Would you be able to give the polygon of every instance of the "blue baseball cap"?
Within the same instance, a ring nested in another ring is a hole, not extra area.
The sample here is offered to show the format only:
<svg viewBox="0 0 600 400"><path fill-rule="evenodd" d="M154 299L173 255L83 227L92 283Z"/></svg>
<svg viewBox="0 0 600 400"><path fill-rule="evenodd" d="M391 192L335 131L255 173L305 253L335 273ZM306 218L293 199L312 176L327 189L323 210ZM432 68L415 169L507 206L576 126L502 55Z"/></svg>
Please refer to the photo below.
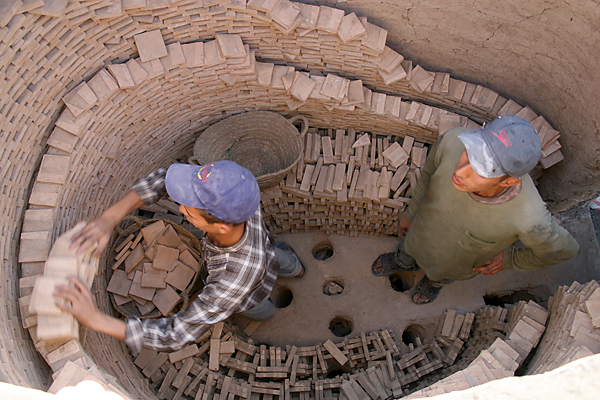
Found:
<svg viewBox="0 0 600 400"><path fill-rule="evenodd" d="M181 204L191 207L205 210L217 218L230 223L241 223L251 218L259 207L260 199L260 190L254 175L247 169L232 161L225 160L211 163L201 166L182 164L174 164L169 167L165 180L167 192L172 199Z"/></svg>
<svg viewBox="0 0 600 400"><path fill-rule="evenodd" d="M508 175L518 178L530 172L539 161L541 154L541 141L535 128L526 120L518 116L506 115L498 118L480 128L459 134L458 138L462 141L466 149L471 166L476 173L485 178L493 178Z"/></svg>

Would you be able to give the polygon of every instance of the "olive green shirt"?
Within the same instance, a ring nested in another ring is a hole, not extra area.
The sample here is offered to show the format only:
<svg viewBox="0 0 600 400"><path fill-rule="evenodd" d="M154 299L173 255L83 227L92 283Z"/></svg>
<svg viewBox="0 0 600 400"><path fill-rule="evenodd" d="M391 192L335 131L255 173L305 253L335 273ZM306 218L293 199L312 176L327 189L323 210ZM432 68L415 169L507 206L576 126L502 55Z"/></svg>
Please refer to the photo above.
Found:
<svg viewBox="0 0 600 400"><path fill-rule="evenodd" d="M574 238L554 220L548 211L529 175L523 176L520 191L514 198L499 204L484 203L475 199L468 192L460 192L453 186L452 177L456 164L465 147L457 136L468 128L455 128L445 133L431 149L412 197L406 217L411 224L405 240L404 251L413 257L431 280L440 281L445 279L464 280L472 278L478 274L473 268L482 265L503 250L503 268L525 271L539 269L565 261L578 252L578 245ZM516 240L521 241L527 248L511 247Z"/></svg>

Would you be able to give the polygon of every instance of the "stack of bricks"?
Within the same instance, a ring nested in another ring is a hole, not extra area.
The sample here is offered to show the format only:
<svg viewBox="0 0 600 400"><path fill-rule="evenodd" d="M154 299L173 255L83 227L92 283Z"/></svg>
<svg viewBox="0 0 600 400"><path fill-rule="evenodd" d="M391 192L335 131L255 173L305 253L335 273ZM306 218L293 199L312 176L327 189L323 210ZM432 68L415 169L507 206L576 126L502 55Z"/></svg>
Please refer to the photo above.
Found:
<svg viewBox="0 0 600 400"><path fill-rule="evenodd" d="M148 379L150 387L156 391L158 399L211 399L216 395L230 400L272 398L307 400L311 399L374 400L403 397L412 393L414 397L422 397L470 387L512 375L529 354L531 348L524 346L522 340L539 341L548 312L533 302L522 302L510 309L485 307L477 315L448 309L441 319L433 340L425 345L418 336L408 345L395 342L393 333L386 329L358 335L335 344L329 340L322 344L302 347L290 346L282 347L259 345L237 333L237 328L221 323L215 325L194 343L172 353L160 353L150 350L143 350L134 361ZM471 336L489 336L490 331L498 333L483 345L481 340L472 347L470 352L461 351L462 345L471 341ZM541 326L539 333L533 338L524 333L522 325ZM251 323L244 333L252 333L258 323ZM327 379L329 373L342 370L337 378ZM461 371L454 362L459 360L465 366ZM516 332L524 335L517 339Z"/></svg>
<svg viewBox="0 0 600 400"><path fill-rule="evenodd" d="M307 231L313 227L318 227L326 233L348 234L352 237L360 234L395 234L402 213L415 187L427 154L427 147L407 135L401 142L390 136L383 137L366 133L356 133L353 128L322 131L311 128L306 136L304 159L294 167L277 188L264 191L261 198L264 220L272 233Z"/></svg>
<svg viewBox="0 0 600 400"><path fill-rule="evenodd" d="M435 341L443 343L440 338L449 338L443 334L450 332L450 338L454 335L455 327L449 328L449 321L454 320L454 325L461 320L474 322L471 338L465 337L462 327L457 338L464 338L466 346L458 355L457 363L442 371L431 379L421 382L407 399L429 397L454 391L467 389L497 379L512 376L537 345L545 329L545 325L549 312L533 301L526 302L522 301L508 309L497 307L484 307L477 315L469 314L462 316L453 310L448 310L440 323ZM450 352L451 357L456 357L455 352Z"/></svg>
<svg viewBox="0 0 600 400"><path fill-rule="evenodd" d="M115 262L112 267L113 272L106 289L112 296L116 306L120 307L132 301L139 312L131 315L144 316L150 314L156 307L163 316L168 316L181 300L181 292L186 290L199 270L201 255L196 251L190 238L182 234L178 234L171 224L160 220L146 226L124 238L121 243L114 248L115 256Z"/></svg>
<svg viewBox="0 0 600 400"><path fill-rule="evenodd" d="M268 109L282 113L299 112L309 117L314 126L328 128L350 127L376 135L413 136L421 142L433 143L441 133L456 125L471 127L504 114L519 114L538 126L544 145L543 168L562 160L557 133L543 117L485 87L454 79L449 74L426 71L385 45L387 32L364 19L331 7L258 0L212 0L160 1L130 0L33 1L10 0L3 4L0 19L1 79L0 119L3 129L3 154L12 160L0 166L0 175L7 184L1 201L7 211L0 247L5 260L18 259L21 268L6 268L6 275L19 270L23 279L42 274L52 239L79 221L96 215L122 195L136 178L170 162L195 141L197 132L227 114L256 109ZM33 370L28 344L8 329L0 339L26 367L5 368L12 382L45 384ZM327 97L318 90L307 95L298 84L305 82L316 87L329 77L337 83L348 81L348 91ZM116 348L99 339L97 348L91 349L103 369L112 370L126 361L117 354L105 358L106 348ZM12 285L6 285L1 297L9 306L8 314L17 318L18 311L10 304L17 295ZM216 34L240 35L243 51L236 37L232 42ZM100 292L98 303L109 309L107 298ZM138 389L128 381L124 382L135 394ZM13 237L22 223L21 238ZM28 224L43 215L38 226ZM21 322L29 327L29 313ZM21 210L26 207L25 220L21 220ZM292 78L289 94L285 85Z"/></svg>
<svg viewBox="0 0 600 400"><path fill-rule="evenodd" d="M536 374L545 372L559 367L577 359L591 355L600 353L600 328L598 318L598 310L597 306L600 301L600 284L596 281L591 281L585 285L575 282L570 286L563 286L558 289L554 296L550 297L549 304L551 315L549 319L546 333L539 344L538 349L527 370L527 374Z"/></svg>
<svg viewBox="0 0 600 400"><path fill-rule="evenodd" d="M83 355L83 350L79 340L80 336L79 326L72 314L57 308L53 294L57 285L69 286L73 284L66 278L74 275L82 281L84 285L90 288L97 272L99 260L97 256L92 256L90 251L77 255L75 250L70 248L72 237L85 225L81 223L58 238L54 244L44 264L43 272L20 279L19 284L21 295L19 301L21 308L23 327L29 330L40 353L53 368L62 365L60 360L65 353Z"/></svg>

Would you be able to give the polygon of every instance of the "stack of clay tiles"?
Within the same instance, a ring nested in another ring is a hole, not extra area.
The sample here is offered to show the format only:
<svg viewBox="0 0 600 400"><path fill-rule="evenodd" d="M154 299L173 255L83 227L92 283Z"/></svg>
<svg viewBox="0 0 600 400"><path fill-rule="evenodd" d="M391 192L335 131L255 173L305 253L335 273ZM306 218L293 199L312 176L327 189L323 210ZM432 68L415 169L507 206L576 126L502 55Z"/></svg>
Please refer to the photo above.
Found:
<svg viewBox="0 0 600 400"><path fill-rule="evenodd" d="M133 361L148 381L143 384L155 390L159 399L210 399L216 396L233 400L250 399L301 399L382 400L406 396L421 397L471 387L496 379L512 376L538 342L544 330L548 312L531 300L529 303L521 302L509 309L485 307L476 314L452 310L446 310L431 342L423 343L419 337L414 337L414 343L397 343L394 333L386 329L357 335L335 343L330 340L311 346L298 347L289 345L284 348L257 344L246 336L254 331L260 323L251 322L242 333L237 327L219 323L195 342L171 354L144 349Z"/></svg>
<svg viewBox="0 0 600 400"><path fill-rule="evenodd" d="M423 143L417 142L410 136L405 136L401 144L397 137L384 137L362 133L357 134L354 129L332 129L322 132L311 128L306 136L304 159L290 171L278 188L266 190L262 193L261 202L264 220L272 233L307 231L313 228L321 229L327 234L333 233L355 237L360 233L377 235L382 234L396 234L398 222L414 188L426 158L427 150Z"/></svg>
<svg viewBox="0 0 600 400"><path fill-rule="evenodd" d="M137 178L172 162L194 143L200 130L230 114L257 109L307 116L313 127L342 129L399 139L411 136L420 143L432 143L446 130L455 126L475 127L500 115L513 114L522 116L537 126L545 148L541 166L547 168L562 159L557 131L539 114L487 88L452 78L449 74L426 71L385 45L387 32L366 20L338 9L277 0L7 0L0 5L0 91L0 125L5 139L1 154L12 161L0 166L4 186L1 201L5 216L0 247L4 259L15 265L10 272L24 279L23 293L17 293L17 285L6 285L2 294L8 306L2 309L2 324L0 363L8 381L25 386L44 387L47 381L37 369L36 357L26 333L13 325L32 329L28 312L20 315L13 299L24 298L34 276L42 275L53 240L82 220L92 218L123 195ZM119 378L119 384L136 399L155 396L138 382L140 377L124 352L123 345L105 336L87 333L86 350L104 373ZM93 292L101 309L110 311L103 255ZM87 370L95 368L90 364L79 366Z"/></svg>
<svg viewBox="0 0 600 400"><path fill-rule="evenodd" d="M528 368L528 373L533 374L542 373L557 368L574 360L594 354L600 353L600 284L596 281L591 281L585 285L575 282L570 286L561 286L549 301L549 307L552 314L548 322L547 332L544 336L532 361Z"/></svg>

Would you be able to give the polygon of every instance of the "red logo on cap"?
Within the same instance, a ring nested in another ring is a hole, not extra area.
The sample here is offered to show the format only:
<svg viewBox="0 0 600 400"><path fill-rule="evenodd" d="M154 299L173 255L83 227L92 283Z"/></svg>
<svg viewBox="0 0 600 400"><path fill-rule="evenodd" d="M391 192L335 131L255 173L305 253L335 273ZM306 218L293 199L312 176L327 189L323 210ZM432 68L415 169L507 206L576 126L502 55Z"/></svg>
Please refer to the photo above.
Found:
<svg viewBox="0 0 600 400"><path fill-rule="evenodd" d="M506 147L511 147L512 145L512 143L508 135L504 129L501 129L498 134L492 131L492 134L498 138L505 146Z"/></svg>
<svg viewBox="0 0 600 400"><path fill-rule="evenodd" d="M203 182L207 182L208 178L211 174L210 167L214 166L212 165L214 164L208 164L204 166L198 171L198 178Z"/></svg>

